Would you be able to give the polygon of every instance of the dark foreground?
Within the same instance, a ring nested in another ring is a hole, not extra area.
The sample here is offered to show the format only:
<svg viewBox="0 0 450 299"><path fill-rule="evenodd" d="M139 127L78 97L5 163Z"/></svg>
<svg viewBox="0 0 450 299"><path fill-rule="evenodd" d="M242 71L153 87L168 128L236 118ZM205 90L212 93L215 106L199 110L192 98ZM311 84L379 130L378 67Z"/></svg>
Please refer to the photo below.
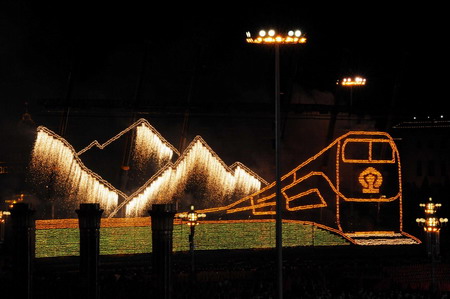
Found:
<svg viewBox="0 0 450 299"><path fill-rule="evenodd" d="M431 263L424 253L422 245L413 246L367 247L353 246L322 248L286 248L283 252L283 266L284 298L445 298L450 291L450 267L445 258L438 261L434 269L434 280L439 288L437 293L431 292L432 272ZM195 252L195 280L191 274L191 258L189 253L174 253L172 259L173 287L172 298L274 298L275 286L275 278L274 263L276 259L274 250L236 250L232 251ZM111 299L116 298L155 298L151 262L151 255L144 254L129 256L101 256L99 268L99 298ZM63 258L37 259L34 264L33 287L33 298L82 298L79 277L79 257L65 257ZM0 298L15 298L10 263L7 257L3 256L1 261L0 284L1 293Z"/></svg>

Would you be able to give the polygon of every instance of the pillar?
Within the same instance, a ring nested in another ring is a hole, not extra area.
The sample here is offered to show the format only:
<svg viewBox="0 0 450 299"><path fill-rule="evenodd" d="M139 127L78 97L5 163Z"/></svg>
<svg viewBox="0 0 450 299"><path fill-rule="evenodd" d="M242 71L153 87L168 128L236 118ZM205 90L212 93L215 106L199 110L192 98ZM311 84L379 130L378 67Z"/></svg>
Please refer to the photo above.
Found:
<svg viewBox="0 0 450 299"><path fill-rule="evenodd" d="M176 207L175 204L153 204L149 213L151 217L152 237L152 266L155 279L155 285L156 298L169 299L172 297L172 277L171 273L172 269L173 230L173 222L176 211Z"/></svg>
<svg viewBox="0 0 450 299"><path fill-rule="evenodd" d="M80 209L76 210L79 220L80 242L80 273L82 298L91 299L98 298L98 266L99 256L100 224L101 216L104 211L100 209L99 204L93 203L87 203L83 204L80 204Z"/></svg>
<svg viewBox="0 0 450 299"><path fill-rule="evenodd" d="M14 283L14 298L31 298L32 294L33 266L35 255L35 223L34 214L35 212L28 203L16 203L11 210L12 234L12 254Z"/></svg>

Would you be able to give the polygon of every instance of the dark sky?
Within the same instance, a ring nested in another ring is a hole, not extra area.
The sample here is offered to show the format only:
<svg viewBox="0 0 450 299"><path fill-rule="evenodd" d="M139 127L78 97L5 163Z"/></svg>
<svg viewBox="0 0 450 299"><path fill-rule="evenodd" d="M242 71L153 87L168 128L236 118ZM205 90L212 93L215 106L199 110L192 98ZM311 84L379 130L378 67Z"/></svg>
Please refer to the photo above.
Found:
<svg viewBox="0 0 450 299"><path fill-rule="evenodd" d="M66 137L79 149L105 132L104 138L112 136L129 124L130 109L137 99L141 111L146 112L151 123L171 142L177 146L185 103L209 105L215 111L226 105L239 105L243 103L268 104L273 100L273 53L271 48L245 44L246 30L258 31L264 25L289 29L297 27L307 34L308 43L299 47L282 49L282 91L287 92L293 81L308 91L317 90L326 93L335 93L337 79L343 75L361 74L367 78L368 84L364 97L373 104L383 107L392 101L395 85L398 92L396 99L397 111L406 108L423 112L432 109L441 112L446 103L447 91L445 75L448 70L444 46L447 26L443 8L403 1L397 2L364 1L355 4L347 1L333 4L295 2L295 6L288 2L246 4L242 2L214 2L202 4L182 3L144 4L140 1L55 1L5 0L0 3L0 117L3 130L15 125L28 104L28 109L37 125L43 125L57 131L62 114L54 111L67 100L74 107L70 115ZM234 133L239 133L242 116L230 125L226 116L218 119L213 115L191 119L190 136L201 135L216 150L222 146L225 134L223 128L229 126ZM176 113L169 113L168 107L180 108ZM224 126L220 132L212 129L213 125ZM240 160L241 156L237 155L226 163ZM69 73L73 84L68 88ZM142 73L142 84L137 83ZM260 126L256 120L252 126Z"/></svg>
<svg viewBox="0 0 450 299"><path fill-rule="evenodd" d="M74 97L115 97L128 98L133 96L133 82L139 72L144 41L148 46L148 72L150 76L162 76L173 91L175 84L188 82L195 63L211 76L217 76L221 73L236 77L243 72L248 75L245 67L251 60L268 58L266 53L244 45L245 30L258 30L262 24L285 28L300 27L308 36L309 42L302 54L304 76L312 87L327 88L338 72L360 72L379 80L395 76L396 72L403 71L408 81L419 80L419 76L428 80L436 76L433 72L439 70L445 41L442 34L445 30L442 10L435 6L430 8L423 5L401 4L395 7L379 2L365 2L364 7L356 8L347 3L332 6L300 4L295 7L285 4L258 3L258 7L247 6L226 2L207 5L167 4L157 7L129 1L85 1L2 1L1 13L2 93L11 99L7 104L20 97L32 103L39 98L49 98L64 96L67 73L72 66L79 82L74 91ZM422 96L431 89L443 91L440 86L420 87L414 84ZM148 82L155 90L159 88L156 83ZM116 86L119 80L124 86Z"/></svg>
<svg viewBox="0 0 450 299"><path fill-rule="evenodd" d="M177 101L188 92L182 88L188 86L195 66L199 75L208 78L208 93L226 89L233 96L260 79L257 72L251 72L256 63L265 65L269 73L271 65L270 54L244 44L245 30L258 30L264 24L285 28L300 27L308 36L309 42L301 53L300 64L304 84L311 88L331 89L338 74L358 72L366 76L380 90L401 72L406 93L416 101L430 93L435 97L442 97L444 86L436 84L420 86L420 79L431 84L437 77L436 71L442 70L441 61L444 53L445 29L442 9L403 2L394 7L379 1L364 2L364 7L356 7L349 4L317 5L299 2L295 7L288 2L275 4L260 2L255 6L224 2L206 5L164 4L160 7L142 4L143 1L30 1L2 1L1 12L0 50L2 54L1 81L2 102L7 106L26 101L37 104L39 98L65 97L67 89L65 85L69 71L72 67L74 78L73 98L133 98L137 79L142 63L144 44L148 44L147 76L155 80L146 81L144 88L153 101L166 101L170 97ZM413 85L415 92L408 90Z"/></svg>

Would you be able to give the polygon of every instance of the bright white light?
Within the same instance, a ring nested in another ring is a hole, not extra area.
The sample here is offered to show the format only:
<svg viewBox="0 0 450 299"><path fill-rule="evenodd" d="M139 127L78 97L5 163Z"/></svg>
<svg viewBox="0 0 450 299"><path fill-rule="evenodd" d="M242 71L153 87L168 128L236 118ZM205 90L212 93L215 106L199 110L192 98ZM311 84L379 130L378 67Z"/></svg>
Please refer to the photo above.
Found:
<svg viewBox="0 0 450 299"><path fill-rule="evenodd" d="M270 29L268 33L269 35L269 36L273 37L275 34L275 30L271 29L271 31Z"/></svg>
<svg viewBox="0 0 450 299"><path fill-rule="evenodd" d="M266 31L264 30L260 30L259 32L259 36L264 37L266 35Z"/></svg>
<svg viewBox="0 0 450 299"><path fill-rule="evenodd" d="M198 171L207 177L205 188L212 198L218 202L232 196L233 192L244 192L244 194L250 194L261 188L261 182L240 164L228 168L223 162L204 142L198 135L196 140L192 142L177 162L170 167L168 167L156 178L152 180L128 197L128 201L125 208L127 217L137 217L143 214L150 203L157 197L161 202L166 202L175 196L179 191L183 189L188 182L189 176Z"/></svg>
<svg viewBox="0 0 450 299"><path fill-rule="evenodd" d="M295 32L295 36L298 37L302 36L301 35L301 31L300 30L296 30Z"/></svg>
<svg viewBox="0 0 450 299"><path fill-rule="evenodd" d="M30 170L36 182L47 183L54 175L54 185L58 191L63 192L69 203L90 202L99 203L109 217L114 216L125 204L126 216L139 216L145 213L149 205L154 202L167 202L184 189L191 176L200 173L206 177L206 181L202 184L210 195L209 199L221 204L239 194L245 195L253 193L260 189L262 183L267 184L243 165L237 162L229 168L198 135L174 165L171 161L175 149L163 139L161 135L146 122L140 120L103 144L94 142L80 152L84 152L94 146L102 149L132 128L136 129L136 135L133 154L133 166L144 168L150 164L155 164L160 170L157 176L151 178L132 194L128 195L117 189L85 166L71 145L64 139L44 127L39 127L32 155ZM119 195L123 200L122 204L118 205Z"/></svg>
<svg viewBox="0 0 450 299"><path fill-rule="evenodd" d="M249 39L251 36L250 32L248 31L247 30L246 35Z"/></svg>
<svg viewBox="0 0 450 299"><path fill-rule="evenodd" d="M289 36L294 36L294 31L290 30L288 33Z"/></svg>

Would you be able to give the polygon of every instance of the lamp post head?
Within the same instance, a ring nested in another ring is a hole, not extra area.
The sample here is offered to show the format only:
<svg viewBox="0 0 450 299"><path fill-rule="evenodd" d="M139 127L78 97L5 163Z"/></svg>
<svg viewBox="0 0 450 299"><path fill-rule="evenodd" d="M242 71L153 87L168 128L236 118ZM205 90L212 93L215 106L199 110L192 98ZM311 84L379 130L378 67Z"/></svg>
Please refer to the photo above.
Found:
<svg viewBox="0 0 450 299"><path fill-rule="evenodd" d="M253 38L251 33L249 32L246 33L247 38L246 39L247 43L262 44L304 44L307 40L303 33L299 29L294 30L290 30L287 32L277 32L275 29L265 30L264 29L259 31L257 37Z"/></svg>
<svg viewBox="0 0 450 299"><path fill-rule="evenodd" d="M191 204L188 212L179 213L177 216L182 219L187 221L187 225L190 226L195 226L199 224L198 220L201 218L206 217L206 214L200 213L198 213L195 209L194 205Z"/></svg>
<svg viewBox="0 0 450 299"><path fill-rule="evenodd" d="M360 76L356 76L354 77L347 77L337 81L337 84L339 84L342 86L348 87L357 86L362 86L366 85L367 80L364 78Z"/></svg>
<svg viewBox="0 0 450 299"><path fill-rule="evenodd" d="M441 204L433 202L430 196L427 203L422 203L418 206L424 208L425 218L417 218L416 221L419 226L423 227L425 232L431 233L435 233L439 232L441 228L447 224L448 220L447 218L440 218L436 217L437 211L441 206Z"/></svg>

